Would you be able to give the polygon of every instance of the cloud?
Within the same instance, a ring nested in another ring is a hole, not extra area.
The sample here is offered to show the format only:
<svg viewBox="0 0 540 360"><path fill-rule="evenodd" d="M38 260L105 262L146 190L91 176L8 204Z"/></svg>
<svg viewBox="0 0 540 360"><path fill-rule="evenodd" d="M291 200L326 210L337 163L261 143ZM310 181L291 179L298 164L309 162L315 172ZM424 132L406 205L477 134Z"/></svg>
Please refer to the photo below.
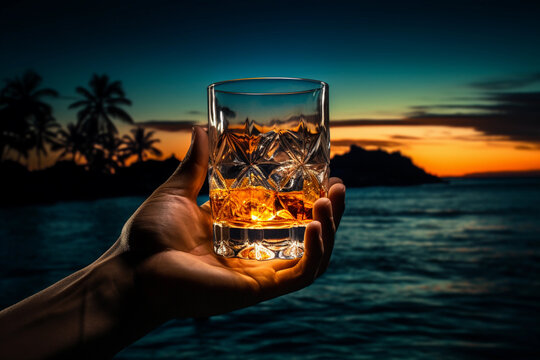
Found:
<svg viewBox="0 0 540 360"><path fill-rule="evenodd" d="M414 136L398 135L394 135L390 137L393 139L402 140L418 140L422 138Z"/></svg>
<svg viewBox="0 0 540 360"><path fill-rule="evenodd" d="M355 145L364 147L368 146L385 147L397 147L405 145L399 142L394 141L380 140L358 139L340 139L338 140L331 140L331 145L333 146L346 147L350 147L351 145Z"/></svg>
<svg viewBox="0 0 540 360"><path fill-rule="evenodd" d="M540 92L496 92L484 94L480 99L485 102L481 104L445 104L410 106L413 111L410 116L422 115L423 113L435 110L476 110L488 113L515 113L517 112L531 114L540 114Z"/></svg>
<svg viewBox="0 0 540 360"><path fill-rule="evenodd" d="M395 125L416 125L411 123L405 123L405 119L379 119L375 120L369 119L351 119L347 120L330 120L330 127L338 127L371 126L379 126L384 125L382 126ZM418 125L422 124L417 124Z"/></svg>
<svg viewBox="0 0 540 360"><path fill-rule="evenodd" d="M182 131L190 131L194 125L198 125L197 121L189 120L150 120L142 122L138 122L135 124L147 128L158 130L171 132Z"/></svg>
<svg viewBox="0 0 540 360"><path fill-rule="evenodd" d="M540 144L540 92L489 92L481 95L482 103L472 104L446 104L423 106L425 105L410 107L415 111L401 119L375 120L365 119L330 121L331 127L356 126L439 126L465 128L471 128L487 136L493 136L498 138L535 144ZM451 109L456 111L449 112L439 111Z"/></svg>
<svg viewBox="0 0 540 360"><path fill-rule="evenodd" d="M407 115L414 116L418 114L422 114L424 112L436 109L445 110L491 110L493 105L481 104L437 104L433 105L425 105L411 106L410 109L414 111ZM470 100L469 98L464 100Z"/></svg>
<svg viewBox="0 0 540 360"><path fill-rule="evenodd" d="M477 100L474 104L453 102L448 104L420 105L411 107L412 113L406 115L400 119L368 119L330 120L331 128L342 127L369 126L435 126L473 129L482 134L496 140L505 140L521 142L527 144L518 144L536 149L540 148L540 91L520 92L496 91L484 91L473 98ZM354 143L363 146L369 146L390 147L403 145L408 140L414 140L414 137L395 134L390 141L370 140L358 140L346 139L331 143L336 146L349 146ZM191 120L150 120L139 124L143 126L165 131L190 131L192 126L198 122ZM232 110L223 107L223 110L231 117L236 116ZM393 140L405 140L404 142L392 141ZM477 140L486 140L485 136Z"/></svg>
<svg viewBox="0 0 540 360"><path fill-rule="evenodd" d="M510 90L520 88L540 82L540 73L535 73L522 76L517 76L510 78L503 78L477 82L473 82L468 85L471 87L480 90L489 91L493 91Z"/></svg>
<svg viewBox="0 0 540 360"><path fill-rule="evenodd" d="M193 115L201 115L206 114L202 111L196 110L189 110L191 111L186 111L186 114Z"/></svg>
<svg viewBox="0 0 540 360"><path fill-rule="evenodd" d="M540 150L540 144L539 144L535 146L523 145L519 145L515 146L515 149L520 150Z"/></svg>
<svg viewBox="0 0 540 360"><path fill-rule="evenodd" d="M488 136L500 136L510 140L540 143L540 92L499 92L485 95L486 104L470 105L453 104L444 106L446 109L453 108L465 110L481 110L474 113L460 112L449 114L442 114L428 110L435 110L442 107L439 105L423 108L428 111L420 112L404 120L405 122L428 125L472 128Z"/></svg>

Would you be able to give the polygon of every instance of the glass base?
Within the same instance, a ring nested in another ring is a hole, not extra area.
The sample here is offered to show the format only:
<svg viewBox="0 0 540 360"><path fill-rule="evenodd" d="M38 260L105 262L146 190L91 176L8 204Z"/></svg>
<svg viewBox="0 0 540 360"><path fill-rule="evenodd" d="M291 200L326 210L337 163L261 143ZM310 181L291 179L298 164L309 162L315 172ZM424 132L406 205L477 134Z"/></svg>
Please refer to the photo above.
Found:
<svg viewBox="0 0 540 360"><path fill-rule="evenodd" d="M225 224L214 223L213 228L213 237L214 251L219 255L226 257L232 257L257 260L286 259L294 259L302 257L304 250L304 240L305 226L297 226L289 228L238 228L229 226Z"/></svg>

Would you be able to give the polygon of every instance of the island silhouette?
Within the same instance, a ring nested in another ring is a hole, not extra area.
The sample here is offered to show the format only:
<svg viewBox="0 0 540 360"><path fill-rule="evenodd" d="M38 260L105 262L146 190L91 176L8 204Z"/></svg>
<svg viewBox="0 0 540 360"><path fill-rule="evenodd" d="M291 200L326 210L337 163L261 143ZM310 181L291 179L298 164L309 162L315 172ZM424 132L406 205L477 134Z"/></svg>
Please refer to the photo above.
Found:
<svg viewBox="0 0 540 360"><path fill-rule="evenodd" d="M441 178L427 173L422 169L413 164L412 160L398 152L394 152L390 153L380 149L376 150L367 150L359 146L352 145L347 153L340 155L335 155L331 160L331 176L336 176L341 178L346 186L351 187L380 186L406 186L444 182Z"/></svg>

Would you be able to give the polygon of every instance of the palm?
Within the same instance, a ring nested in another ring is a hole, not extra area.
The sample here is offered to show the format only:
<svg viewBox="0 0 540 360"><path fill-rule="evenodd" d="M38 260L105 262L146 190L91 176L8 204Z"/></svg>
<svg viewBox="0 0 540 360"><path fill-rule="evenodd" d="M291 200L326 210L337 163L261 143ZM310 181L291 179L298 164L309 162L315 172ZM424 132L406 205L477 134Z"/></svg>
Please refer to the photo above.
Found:
<svg viewBox="0 0 540 360"><path fill-rule="evenodd" d="M35 139L36 152L38 159L38 168L41 168L41 155L47 155L47 150L45 146L47 144L54 144L57 137L56 129L60 126L51 116L41 116L36 118L34 125Z"/></svg>
<svg viewBox="0 0 540 360"><path fill-rule="evenodd" d="M43 143L49 143L52 132L48 132L51 127L57 126L52 116L52 107L42 99L46 97L58 97L57 91L49 88L40 88L42 77L34 71L29 70L24 73L22 77L7 79L5 87L0 90L0 105L2 116L0 124L0 156L4 155L5 148L15 150L19 155L28 158L28 151L35 146L38 158L47 153Z"/></svg>
<svg viewBox="0 0 540 360"><path fill-rule="evenodd" d="M156 156L161 156L162 152L153 145L161 140L157 139L153 139L154 131L145 132L145 129L139 126L135 129L131 129L132 136L124 135L123 139L125 147L123 149L127 156L136 155L139 162L144 160L146 153L150 153Z"/></svg>
<svg viewBox="0 0 540 360"><path fill-rule="evenodd" d="M314 206L314 222L307 226L305 240L305 253L303 259L289 260L257 261L234 258L224 258L215 254L212 247L212 226L210 210L208 203L199 207L196 202L197 196L205 177L208 158L208 140L205 133L196 136L205 138L193 144L191 155L170 179L153 193L136 212L125 226L117 249L125 249L137 255L136 276L146 304L166 317L177 316L187 316L196 317L213 315L244 307L305 287L326 269L332 250L335 230L343 211L344 190L339 179L332 179L328 199L319 199Z"/></svg>
<svg viewBox="0 0 540 360"><path fill-rule="evenodd" d="M112 119L117 119L126 123L132 124L133 120L129 114L119 106L127 105L131 105L131 101L125 97L125 93L119 81L110 82L107 75L98 76L96 73L89 82L89 89L80 86L76 88L77 93L83 98L69 105L70 109L77 108L81 108L77 115L79 123L87 134L91 136L96 136L102 134L116 134L117 130Z"/></svg>
<svg viewBox="0 0 540 360"><path fill-rule="evenodd" d="M294 266L298 260L284 261L258 262L233 258L229 259L215 255L211 240L212 236L211 217L207 203L200 207L192 200L160 189L147 200L132 220L130 229L129 246L134 249L152 253L143 263L140 270L150 277L152 286L160 285L151 290L155 299L156 292L165 289L161 296L169 299L177 305L187 303L207 304L200 307L201 311L190 316L206 316L227 311L261 301L262 294L256 294L258 288L265 288L276 281L277 270ZM178 299L168 291L175 288L175 282L185 282L186 280L197 285L196 299L182 297ZM233 303L238 305L231 308L228 301L223 302L223 291L230 297L234 297ZM158 215L161 219L160 224L154 221ZM170 277L166 274L177 274L180 278L174 276ZM183 315L180 307L178 315ZM163 213L172 215L163 217ZM212 313L206 313L210 308Z"/></svg>

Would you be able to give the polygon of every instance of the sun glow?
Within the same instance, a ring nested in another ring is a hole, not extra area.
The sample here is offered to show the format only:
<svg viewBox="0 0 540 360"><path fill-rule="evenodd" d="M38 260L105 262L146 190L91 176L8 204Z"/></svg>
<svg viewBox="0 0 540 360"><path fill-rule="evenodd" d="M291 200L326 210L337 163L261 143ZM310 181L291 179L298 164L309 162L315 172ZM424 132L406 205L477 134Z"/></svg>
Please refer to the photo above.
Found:
<svg viewBox="0 0 540 360"><path fill-rule="evenodd" d="M391 152L398 151L412 159L415 164L428 172L442 177L451 176L461 176L469 173L505 171L521 171L532 170L540 168L540 148L527 144L500 138L490 137L472 129L466 128L435 126L370 126L349 126L331 127L330 133L332 142L331 151L332 156L347 152L352 144L356 144L369 150L380 149ZM191 131L186 130L176 131L155 130L155 137L161 140L156 146L163 152L162 160L167 158L174 154L178 159L183 159L188 151L191 141ZM133 156L125 163L128 165L136 160ZM44 160L53 163L55 159L51 157Z"/></svg>
<svg viewBox="0 0 540 360"><path fill-rule="evenodd" d="M347 152L352 144L356 144L370 150L380 148L390 152L399 151L403 154L410 157L416 165L435 175L442 176L460 176L470 173L478 172L531 170L540 168L540 149L524 150L525 145L518 142L488 137L483 134L472 129L464 128L436 126L352 126L350 127L331 127L332 156ZM187 131L168 132L164 131L156 131L156 137L162 140L157 146L163 151L163 159L173 154L181 160L185 155L190 145L191 133Z"/></svg>
<svg viewBox="0 0 540 360"><path fill-rule="evenodd" d="M427 171L439 176L460 176L474 172L531 170L540 168L540 149L524 150L526 146L518 142L498 138L488 137L483 134L472 129L464 128L436 126L353 126L331 128L331 139L336 146L332 146L332 155L348 152L349 143L356 143L368 149L380 148L389 151L399 151L403 154L412 158L413 162Z"/></svg>

